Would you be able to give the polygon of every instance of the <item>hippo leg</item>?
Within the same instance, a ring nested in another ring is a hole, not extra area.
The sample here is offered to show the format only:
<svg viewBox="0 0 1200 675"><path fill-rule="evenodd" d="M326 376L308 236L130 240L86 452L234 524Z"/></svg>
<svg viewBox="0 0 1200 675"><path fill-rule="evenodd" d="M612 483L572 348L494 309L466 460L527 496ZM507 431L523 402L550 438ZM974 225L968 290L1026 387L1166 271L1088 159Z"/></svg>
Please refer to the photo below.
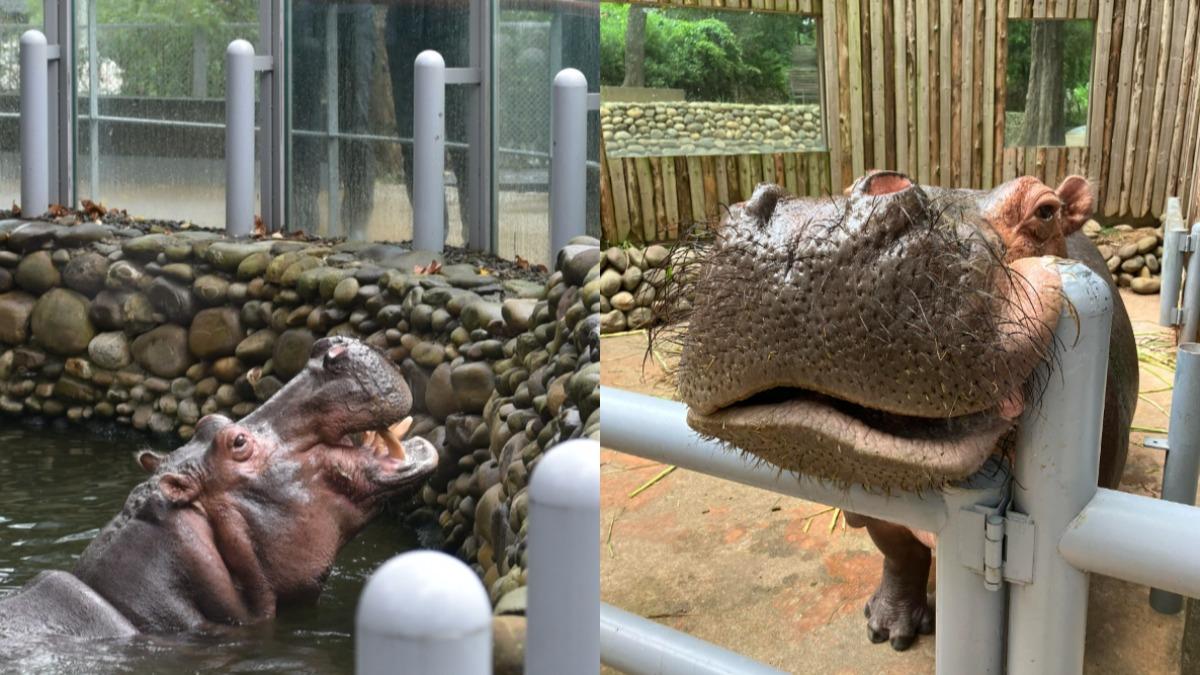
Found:
<svg viewBox="0 0 1200 675"><path fill-rule="evenodd" d="M917 539L909 528L865 516L846 513L847 524L853 527L866 527L869 535L884 556L882 575L879 587L866 604L865 613L868 620L868 637L874 644L888 640L896 651L905 650L915 641L917 634L932 634L934 626L934 610L927 598L927 587L932 555L930 548Z"/></svg>

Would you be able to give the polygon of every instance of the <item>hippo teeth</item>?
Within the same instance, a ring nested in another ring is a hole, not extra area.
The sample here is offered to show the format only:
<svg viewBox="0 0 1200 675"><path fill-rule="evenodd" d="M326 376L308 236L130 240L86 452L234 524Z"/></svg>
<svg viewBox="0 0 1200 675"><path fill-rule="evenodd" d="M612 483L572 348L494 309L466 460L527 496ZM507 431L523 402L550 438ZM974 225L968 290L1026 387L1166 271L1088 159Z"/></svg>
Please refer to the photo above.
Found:
<svg viewBox="0 0 1200 675"><path fill-rule="evenodd" d="M377 430L368 431L363 434L363 445L371 450L374 456L378 458L390 457L399 460L404 460L406 457L401 440L408 432L414 422L410 416L388 427Z"/></svg>

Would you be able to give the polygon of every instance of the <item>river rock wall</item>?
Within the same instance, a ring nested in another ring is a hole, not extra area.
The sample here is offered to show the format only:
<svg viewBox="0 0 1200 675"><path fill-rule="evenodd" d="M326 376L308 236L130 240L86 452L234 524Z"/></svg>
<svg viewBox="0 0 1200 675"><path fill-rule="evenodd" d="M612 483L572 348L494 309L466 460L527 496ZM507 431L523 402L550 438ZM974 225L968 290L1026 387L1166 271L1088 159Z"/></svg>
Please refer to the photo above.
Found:
<svg viewBox="0 0 1200 675"><path fill-rule="evenodd" d="M555 272L532 279L503 278L484 264L448 263L444 256L395 245L277 239L231 241L216 232L184 229L161 231L67 218L62 223L0 220L0 412L11 416L61 418L77 423L104 417L143 430L189 438L201 416L217 412L236 419L247 415L305 366L312 343L324 335L354 335L385 351L403 370L414 394L412 433L428 438L440 451L439 468L406 516L439 523L442 548L471 561L495 599L524 582L525 485L541 453L558 442L582 436L598 438L599 380L599 247L594 239L582 238L564 249ZM476 513L484 514L488 528L476 526Z"/></svg>
<svg viewBox="0 0 1200 675"><path fill-rule="evenodd" d="M675 101L662 102L604 102L600 111L601 127L607 154L611 156L664 156L710 154L748 154L821 150L824 146L820 106L815 104L751 104Z"/></svg>

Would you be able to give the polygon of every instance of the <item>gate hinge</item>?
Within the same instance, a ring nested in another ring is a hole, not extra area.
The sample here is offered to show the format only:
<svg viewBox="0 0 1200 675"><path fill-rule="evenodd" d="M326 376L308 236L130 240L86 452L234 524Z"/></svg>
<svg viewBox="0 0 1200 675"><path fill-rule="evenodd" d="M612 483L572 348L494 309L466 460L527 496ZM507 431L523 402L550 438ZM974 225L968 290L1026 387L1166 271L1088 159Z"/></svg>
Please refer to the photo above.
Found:
<svg viewBox="0 0 1200 675"><path fill-rule="evenodd" d="M1033 580L1033 554L1035 525L1028 515L1008 509L1006 503L998 507L974 506L964 508L959 521L964 531L958 533L960 563L983 576L985 588L994 591L1001 590L1004 581L1019 584L1030 584Z"/></svg>

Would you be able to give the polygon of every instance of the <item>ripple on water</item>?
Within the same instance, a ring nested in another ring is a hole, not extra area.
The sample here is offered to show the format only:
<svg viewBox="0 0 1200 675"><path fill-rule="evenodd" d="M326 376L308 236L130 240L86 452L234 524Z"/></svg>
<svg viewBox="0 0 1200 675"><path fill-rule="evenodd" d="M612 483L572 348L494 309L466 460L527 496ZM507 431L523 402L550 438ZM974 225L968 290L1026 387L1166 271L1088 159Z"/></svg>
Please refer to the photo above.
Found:
<svg viewBox="0 0 1200 675"><path fill-rule="evenodd" d="M284 610L278 620L263 625L231 628L209 635L139 636L131 640L83 640L64 637L0 637L0 673L154 673L177 672L342 673L353 672L353 626L355 602L367 577L376 567L414 540L392 520L379 519L342 551L317 606ZM121 508L129 492L144 476L132 454L147 445L147 438L123 433L99 435L72 429L51 431L0 426L0 597L14 591L44 569L70 570L88 543ZM172 447L159 440L152 449L166 451Z"/></svg>

